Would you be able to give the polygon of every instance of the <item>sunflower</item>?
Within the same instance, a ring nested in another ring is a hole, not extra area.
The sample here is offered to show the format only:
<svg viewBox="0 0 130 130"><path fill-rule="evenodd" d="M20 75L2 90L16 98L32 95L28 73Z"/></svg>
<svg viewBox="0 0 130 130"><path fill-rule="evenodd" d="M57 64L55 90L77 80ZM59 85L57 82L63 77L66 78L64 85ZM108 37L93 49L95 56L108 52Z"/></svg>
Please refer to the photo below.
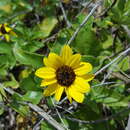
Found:
<svg viewBox="0 0 130 130"><path fill-rule="evenodd" d="M88 82L92 80L94 77L94 75L92 74L86 74L92 70L92 65L89 63L85 62L81 62L81 55L79 54L73 54L72 50L68 45L64 45L64 47L62 48L60 56L54 53L50 53L48 57L49 58L44 58L43 61L45 65L45 67L42 67L37 70L36 69L35 75L43 79L41 83L41 87L48 86L44 91L44 96L50 96L54 94L55 94L55 98L57 102L58 101L60 100L63 93L65 92L70 102L72 102L72 100L75 100L77 102L82 103L84 99L84 93L86 93L90 91L90 86Z"/></svg>
<svg viewBox="0 0 130 130"><path fill-rule="evenodd" d="M8 43L10 40L10 35L17 36L15 32L13 32L11 28L6 25L8 24L0 24L0 36L4 36L4 37Z"/></svg>

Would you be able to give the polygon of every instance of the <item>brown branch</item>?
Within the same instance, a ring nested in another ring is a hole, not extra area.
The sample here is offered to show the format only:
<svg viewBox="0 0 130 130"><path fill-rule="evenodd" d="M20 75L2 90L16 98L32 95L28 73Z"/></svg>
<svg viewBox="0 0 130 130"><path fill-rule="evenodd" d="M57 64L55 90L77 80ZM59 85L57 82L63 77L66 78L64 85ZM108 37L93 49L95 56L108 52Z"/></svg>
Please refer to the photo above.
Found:
<svg viewBox="0 0 130 130"><path fill-rule="evenodd" d="M57 37L58 33L55 33L55 34L47 38L42 40L43 43L49 42L53 40Z"/></svg>
<svg viewBox="0 0 130 130"><path fill-rule="evenodd" d="M126 130L130 130L130 113L129 115L128 121L127 125Z"/></svg>
<svg viewBox="0 0 130 130"><path fill-rule="evenodd" d="M114 59L109 63L96 72L95 75L97 75L106 69L111 65L116 62L117 62L117 61L120 57L125 56L129 51L130 53L130 48L127 48L126 50L122 52Z"/></svg>
<svg viewBox="0 0 130 130"><path fill-rule="evenodd" d="M67 20L67 16L64 8L61 1L59 1L59 4L63 14L63 16L68 27L69 28L72 26L68 19Z"/></svg>
<svg viewBox="0 0 130 130"><path fill-rule="evenodd" d="M128 79L125 75L124 77L121 73L117 72L112 72L112 76L113 76L125 82L126 84L130 84L130 79Z"/></svg>
<svg viewBox="0 0 130 130"><path fill-rule="evenodd" d="M101 1L97 2L97 3L93 8L89 14L87 15L83 21L76 30L70 39L67 44L70 44L76 37L81 29L86 23L96 10L98 8L101 3Z"/></svg>
<svg viewBox="0 0 130 130"><path fill-rule="evenodd" d="M54 119L43 110L39 107L36 105L29 103L25 102L25 104L29 106L30 108L36 112L41 116L50 124L58 130L65 130L65 128ZM5 91L12 95L16 92L14 91L13 90L9 88L5 88L3 87ZM1 88L1 83L0 86Z"/></svg>

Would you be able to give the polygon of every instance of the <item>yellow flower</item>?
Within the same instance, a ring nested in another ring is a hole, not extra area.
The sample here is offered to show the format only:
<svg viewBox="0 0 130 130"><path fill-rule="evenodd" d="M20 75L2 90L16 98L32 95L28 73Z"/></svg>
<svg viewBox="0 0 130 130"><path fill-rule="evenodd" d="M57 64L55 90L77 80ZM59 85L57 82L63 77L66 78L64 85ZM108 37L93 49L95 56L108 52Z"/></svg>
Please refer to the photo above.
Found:
<svg viewBox="0 0 130 130"><path fill-rule="evenodd" d="M88 82L92 80L94 77L94 75L92 74L86 74L92 70L92 65L89 63L85 62L81 62L81 55L79 54L72 54L72 50L71 49L68 45L64 45L63 49L62 47L61 55L59 57L58 55L54 53L50 53L48 57L49 58L44 58L44 61L45 67L42 67L38 69L35 73L35 75L43 79L41 83L41 86L48 86L44 91L44 96L50 96L54 94L55 94L55 98L58 102L60 100L63 93L64 92L65 92L70 102L72 102L72 99L80 103L82 103L84 99L84 93L89 92L90 90L90 86Z"/></svg>
<svg viewBox="0 0 130 130"><path fill-rule="evenodd" d="M0 24L0 36L4 36L4 37L8 43L10 40L10 35L17 36L15 32L13 32L11 28L6 25L8 24Z"/></svg>

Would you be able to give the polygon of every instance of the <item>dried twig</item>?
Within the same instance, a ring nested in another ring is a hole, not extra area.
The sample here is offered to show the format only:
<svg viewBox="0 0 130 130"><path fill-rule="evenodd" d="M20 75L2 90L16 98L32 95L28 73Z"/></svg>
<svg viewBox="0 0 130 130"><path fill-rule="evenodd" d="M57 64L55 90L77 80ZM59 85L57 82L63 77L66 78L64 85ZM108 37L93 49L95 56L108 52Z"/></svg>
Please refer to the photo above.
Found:
<svg viewBox="0 0 130 130"><path fill-rule="evenodd" d="M125 83L122 82L107 82L98 84L92 86L92 88L95 87L106 85L113 85L111 84L117 85L121 85Z"/></svg>
<svg viewBox="0 0 130 130"><path fill-rule="evenodd" d="M112 76L113 76L123 81L127 84L130 84L130 79L129 79L121 74L122 73L116 72L112 72Z"/></svg>
<svg viewBox="0 0 130 130"><path fill-rule="evenodd" d="M108 64L103 67L94 74L97 75L106 69L115 62L121 57L127 54L130 50L130 48L127 49L119 54L119 55Z"/></svg>
<svg viewBox="0 0 130 130"><path fill-rule="evenodd" d="M80 11L76 17L77 17L81 14L82 14L85 9L94 1L92 0L89 1L83 4L84 8Z"/></svg>
<svg viewBox="0 0 130 130"><path fill-rule="evenodd" d="M36 122L33 127L33 130L37 130L38 129L39 130L39 127L41 123L44 119L43 117L39 116L39 118ZM50 114L51 111L48 111L47 114Z"/></svg>
<svg viewBox="0 0 130 130"><path fill-rule="evenodd" d="M65 111L63 112L66 112L72 115L72 112L70 110L66 109L63 107L56 105L57 106L55 107L60 109Z"/></svg>
<svg viewBox="0 0 130 130"><path fill-rule="evenodd" d="M68 27L69 28L72 26L68 19L67 20L67 15L66 14L63 6L61 1L60 0L59 4L63 14L63 16L65 20Z"/></svg>
<svg viewBox="0 0 130 130"><path fill-rule="evenodd" d="M117 64L118 64L124 59L124 55L118 62L115 62L111 68L112 69L109 69L107 74L104 78L102 82L103 83L104 83L106 79L110 76L114 69L117 68ZM109 59L110 61L112 60L110 59Z"/></svg>
<svg viewBox="0 0 130 130"><path fill-rule="evenodd" d="M129 117L127 125L126 130L130 130L130 115L129 113Z"/></svg>
<svg viewBox="0 0 130 130"><path fill-rule="evenodd" d="M64 130L66 129L62 126L55 120L49 115L45 112L39 107L36 105L29 103L28 102L28 106L40 115L49 123L58 130Z"/></svg>
<svg viewBox="0 0 130 130"><path fill-rule="evenodd" d="M39 107L36 105L30 103L26 103L29 107L40 115L49 123L58 130L65 130L65 128L55 120L43 110ZM8 88L5 88L3 89L12 95L15 93L12 89Z"/></svg>
<svg viewBox="0 0 130 130"><path fill-rule="evenodd" d="M39 130L39 126L44 119L44 118L41 117L34 125L33 130Z"/></svg>
<svg viewBox="0 0 130 130"><path fill-rule="evenodd" d="M66 97L61 100L61 101L57 103L57 105L61 105L63 102L67 100L67 95Z"/></svg>
<svg viewBox="0 0 130 130"><path fill-rule="evenodd" d="M78 33L88 20L93 14L97 8L100 4L102 2L98 2L93 8L91 11L86 17L76 30L70 39L67 44L70 44L76 37Z"/></svg>
<svg viewBox="0 0 130 130"><path fill-rule="evenodd" d="M51 98L52 103L54 107L59 118L66 129L67 130L69 130L68 127L67 127L62 119L60 114L57 108L56 109L56 105L54 103L53 99Z"/></svg>
<svg viewBox="0 0 130 130"><path fill-rule="evenodd" d="M58 33L55 33L55 34L47 38L42 40L43 43L50 42L50 41L55 39L57 37Z"/></svg>

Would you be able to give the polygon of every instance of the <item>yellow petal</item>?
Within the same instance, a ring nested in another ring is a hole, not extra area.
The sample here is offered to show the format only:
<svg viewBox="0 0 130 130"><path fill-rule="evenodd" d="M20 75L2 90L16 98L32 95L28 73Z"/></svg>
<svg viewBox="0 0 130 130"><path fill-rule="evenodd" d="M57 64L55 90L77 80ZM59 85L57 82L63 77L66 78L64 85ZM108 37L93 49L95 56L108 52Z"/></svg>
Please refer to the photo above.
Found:
<svg viewBox="0 0 130 130"><path fill-rule="evenodd" d="M77 77L76 78L74 82L71 86L71 88L79 92L84 93L91 91L90 90L90 86L83 78Z"/></svg>
<svg viewBox="0 0 130 130"><path fill-rule="evenodd" d="M4 35L4 36L7 42L11 41L10 40L10 36L7 34Z"/></svg>
<svg viewBox="0 0 130 130"><path fill-rule="evenodd" d="M86 74L82 76L80 76L84 79L86 80L84 81L88 81L87 82L92 80L95 76L94 74Z"/></svg>
<svg viewBox="0 0 130 130"><path fill-rule="evenodd" d="M64 87L59 85L58 84L58 88L55 93L55 97L56 101L59 101L61 97L64 90Z"/></svg>
<svg viewBox="0 0 130 130"><path fill-rule="evenodd" d="M46 79L42 80L40 87L41 86L45 86L53 84L57 82L58 81L54 78L55 79Z"/></svg>
<svg viewBox="0 0 130 130"><path fill-rule="evenodd" d="M69 60L68 59L72 56L72 49L68 46L70 45L64 45L61 51L61 56L64 64L65 63Z"/></svg>
<svg viewBox="0 0 130 130"><path fill-rule="evenodd" d="M2 36L3 35L0 31L0 36Z"/></svg>
<svg viewBox="0 0 130 130"><path fill-rule="evenodd" d="M6 26L5 27L6 32L10 32L12 29Z"/></svg>
<svg viewBox="0 0 130 130"><path fill-rule="evenodd" d="M70 103L72 103L72 99L70 95L69 96L68 88L65 88L65 90L68 100L69 98Z"/></svg>
<svg viewBox="0 0 130 130"><path fill-rule="evenodd" d="M92 65L89 63L85 62L81 62L80 66L74 70L75 74L79 76L84 75L92 70Z"/></svg>
<svg viewBox="0 0 130 130"><path fill-rule="evenodd" d="M6 23L5 23L3 24L5 28L8 24Z"/></svg>
<svg viewBox="0 0 130 130"><path fill-rule="evenodd" d="M70 96L77 102L80 103L82 103L84 99L84 94L81 93L76 91L70 87L69 87L68 91Z"/></svg>
<svg viewBox="0 0 130 130"><path fill-rule="evenodd" d="M54 78L55 78L56 74L55 76L55 69L48 67L43 67L39 68L37 71L36 69L35 75L41 78L49 79Z"/></svg>
<svg viewBox="0 0 130 130"><path fill-rule="evenodd" d="M15 32L11 31L10 30L10 34L13 36L17 36L17 34Z"/></svg>
<svg viewBox="0 0 130 130"><path fill-rule="evenodd" d="M44 61L45 66L55 68L56 69L60 66L62 66L62 61L61 57L54 53L50 53L48 57L49 58L45 58L43 59Z"/></svg>
<svg viewBox="0 0 130 130"><path fill-rule="evenodd" d="M58 84L52 84L54 85L49 85L44 91L43 95L45 96L49 96L53 95L56 91L58 86Z"/></svg>
<svg viewBox="0 0 130 130"><path fill-rule="evenodd" d="M0 29L2 25L3 24L0 24Z"/></svg>
<svg viewBox="0 0 130 130"><path fill-rule="evenodd" d="M67 65L68 65L74 69L78 67L80 63L81 55L79 54L75 54L71 56L69 60L68 58Z"/></svg>

